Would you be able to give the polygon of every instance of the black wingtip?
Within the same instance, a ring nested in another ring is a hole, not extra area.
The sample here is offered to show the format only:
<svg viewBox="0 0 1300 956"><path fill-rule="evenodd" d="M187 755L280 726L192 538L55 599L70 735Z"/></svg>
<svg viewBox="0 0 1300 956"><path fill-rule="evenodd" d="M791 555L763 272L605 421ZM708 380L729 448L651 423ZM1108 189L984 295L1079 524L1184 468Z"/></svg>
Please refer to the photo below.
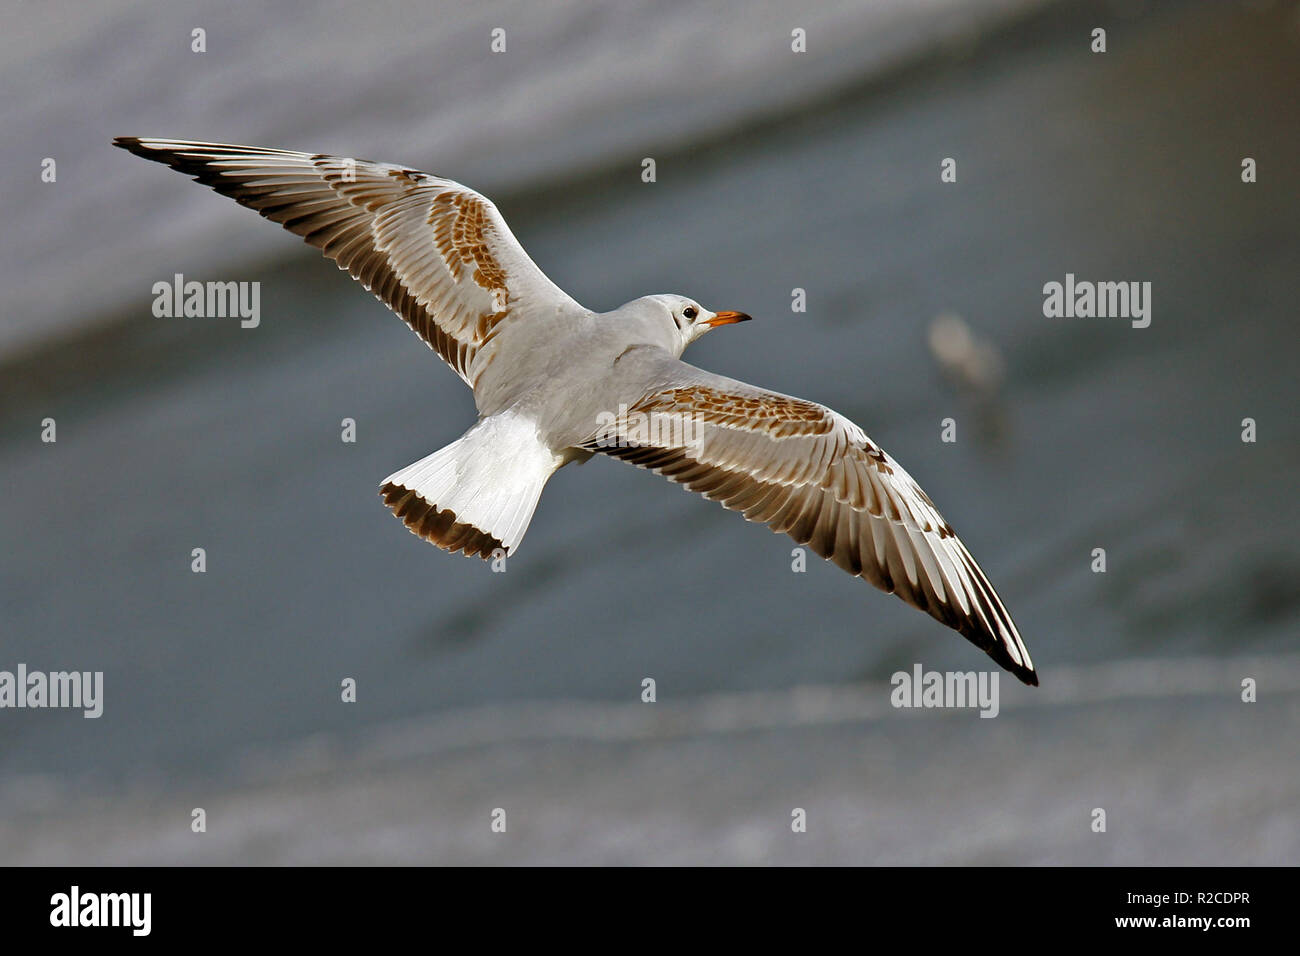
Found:
<svg viewBox="0 0 1300 956"><path fill-rule="evenodd" d="M987 651L995 662L1012 674L1020 681L1026 685L1035 687L1039 685L1039 679L1035 670L1015 661L1002 644L996 644Z"/></svg>
<svg viewBox="0 0 1300 956"><path fill-rule="evenodd" d="M115 136L112 142L113 146L126 150L136 155L147 156L149 152L139 137L129 136Z"/></svg>
<svg viewBox="0 0 1300 956"><path fill-rule="evenodd" d="M1032 666L1027 666L1012 657L1006 645L997 639L990 640L986 633L968 633L963 629L961 633L984 650L993 661L1026 685L1035 687L1039 685L1039 678Z"/></svg>

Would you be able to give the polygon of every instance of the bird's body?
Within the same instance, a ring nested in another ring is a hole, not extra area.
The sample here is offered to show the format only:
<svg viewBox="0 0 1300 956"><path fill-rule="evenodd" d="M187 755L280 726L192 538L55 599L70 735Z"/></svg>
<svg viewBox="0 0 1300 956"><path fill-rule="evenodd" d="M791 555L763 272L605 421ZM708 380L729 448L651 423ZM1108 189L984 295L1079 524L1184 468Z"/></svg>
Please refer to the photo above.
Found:
<svg viewBox="0 0 1300 956"><path fill-rule="evenodd" d="M910 476L851 422L826 407L709 373L680 360L685 347L713 328L749 318L742 313L709 311L683 295L645 296L605 314L586 309L555 286L527 256L491 201L459 184L403 167L324 155L205 143L123 137L116 145L179 169L301 236L346 269L407 322L473 389L479 419L459 440L386 478L380 490L385 502L409 529L445 550L489 558L518 548L546 481L560 466L601 453L650 469L794 538L847 571L899 596L957 630L1028 684L1038 683L1029 655L1000 599L963 544Z"/></svg>

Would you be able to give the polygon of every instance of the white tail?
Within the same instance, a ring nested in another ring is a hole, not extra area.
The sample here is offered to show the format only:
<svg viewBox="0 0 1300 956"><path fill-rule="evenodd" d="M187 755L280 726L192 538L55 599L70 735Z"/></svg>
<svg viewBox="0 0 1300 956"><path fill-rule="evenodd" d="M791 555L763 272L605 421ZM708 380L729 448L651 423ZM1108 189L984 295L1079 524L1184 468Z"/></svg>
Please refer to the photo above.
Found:
<svg viewBox="0 0 1300 956"><path fill-rule="evenodd" d="M542 442L532 422L506 411L479 421L457 441L387 477L379 490L386 503L410 530L444 550L490 559L497 550L512 554L524 536L546 481L565 461Z"/></svg>

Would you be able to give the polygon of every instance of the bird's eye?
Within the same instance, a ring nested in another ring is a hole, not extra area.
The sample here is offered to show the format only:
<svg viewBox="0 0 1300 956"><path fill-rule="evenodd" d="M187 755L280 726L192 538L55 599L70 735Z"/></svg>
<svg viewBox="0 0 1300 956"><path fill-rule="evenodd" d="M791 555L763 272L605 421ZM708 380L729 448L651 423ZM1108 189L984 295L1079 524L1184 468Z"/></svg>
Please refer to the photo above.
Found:
<svg viewBox="0 0 1300 956"><path fill-rule="evenodd" d="M693 320L699 315L695 307L687 307L682 314L689 320Z"/></svg>

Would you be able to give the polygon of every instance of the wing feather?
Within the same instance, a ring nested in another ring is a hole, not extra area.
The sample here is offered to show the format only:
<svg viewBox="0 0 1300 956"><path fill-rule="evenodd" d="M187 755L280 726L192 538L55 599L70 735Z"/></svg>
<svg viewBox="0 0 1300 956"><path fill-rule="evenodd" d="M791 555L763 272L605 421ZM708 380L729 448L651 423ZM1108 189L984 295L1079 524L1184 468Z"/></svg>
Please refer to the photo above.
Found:
<svg viewBox="0 0 1300 956"><path fill-rule="evenodd" d="M665 361L642 398L628 409L626 418L583 446L653 471L791 537L844 570L904 599L964 635L1027 684L1038 682L1029 653L996 591L943 516L908 473L849 420L818 404L767 391L702 371L677 360Z"/></svg>
<svg viewBox="0 0 1300 956"><path fill-rule="evenodd" d="M558 310L582 308L551 282L522 249L492 201L458 183L404 167L328 155L189 141L118 137L115 145L188 174L298 235L344 269L396 313L472 387L486 362L481 359L485 345L507 325L533 315L554 315Z"/></svg>

